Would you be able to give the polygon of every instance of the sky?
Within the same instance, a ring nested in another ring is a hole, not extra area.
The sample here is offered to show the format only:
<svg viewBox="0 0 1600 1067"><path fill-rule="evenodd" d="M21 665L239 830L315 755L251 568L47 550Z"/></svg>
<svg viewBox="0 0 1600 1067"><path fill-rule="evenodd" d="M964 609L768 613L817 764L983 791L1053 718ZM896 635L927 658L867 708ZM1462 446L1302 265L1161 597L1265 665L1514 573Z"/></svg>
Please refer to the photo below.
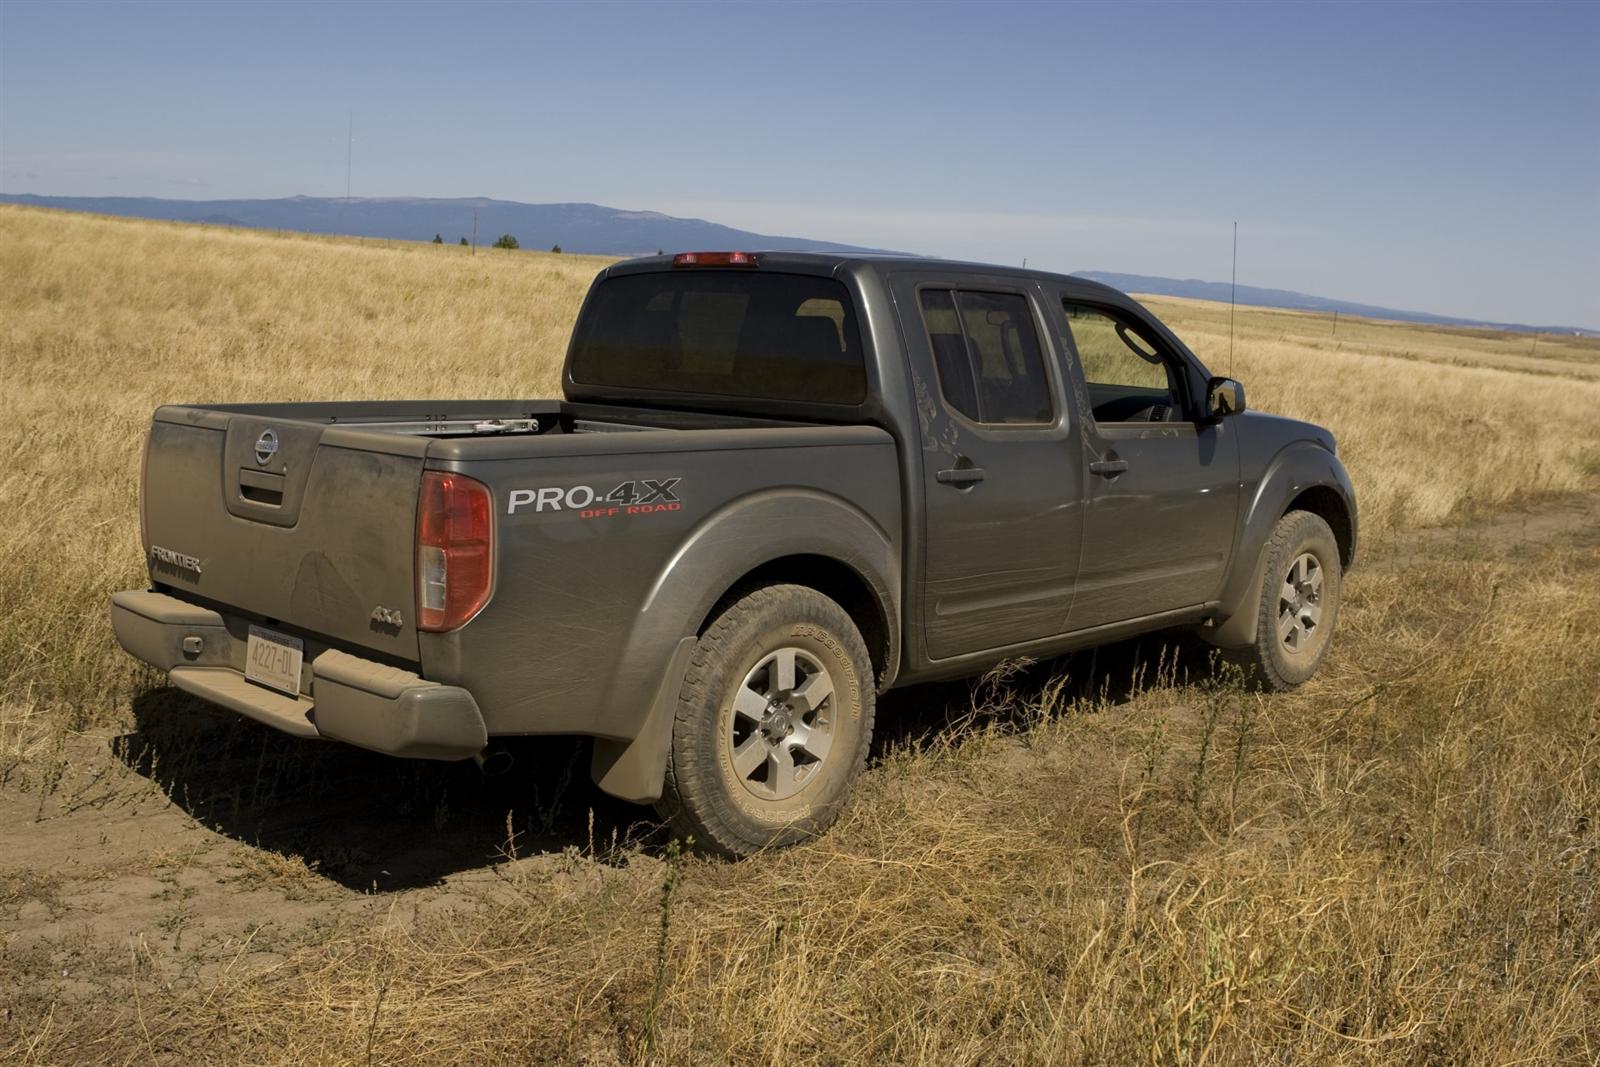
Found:
<svg viewBox="0 0 1600 1067"><path fill-rule="evenodd" d="M1600 328L1600 4L685 4L75 4L0 0L0 193L217 198L345 195L347 148L354 196L485 196L532 202L583 201L701 218L767 233L1030 266L1227 280L1234 222L1239 223L1238 282L1476 319Z"/></svg>

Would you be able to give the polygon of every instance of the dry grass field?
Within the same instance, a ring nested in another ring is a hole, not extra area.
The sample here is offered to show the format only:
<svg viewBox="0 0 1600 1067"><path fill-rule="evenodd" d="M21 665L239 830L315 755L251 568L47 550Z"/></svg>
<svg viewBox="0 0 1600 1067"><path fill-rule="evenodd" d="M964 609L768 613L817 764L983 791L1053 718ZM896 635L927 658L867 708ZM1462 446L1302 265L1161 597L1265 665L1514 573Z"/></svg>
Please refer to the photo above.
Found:
<svg viewBox="0 0 1600 1067"><path fill-rule="evenodd" d="M1361 494L1365 542L1327 669L1295 695L1247 695L1183 638L1151 639L957 685L891 693L861 797L834 831L814 844L732 865L680 855L640 811L590 789L581 750L558 741L526 746L512 775L485 781L469 766L410 764L287 739L173 694L115 649L104 614L108 593L141 581L135 505L139 444L151 407L169 401L548 395L594 259L218 230L0 207L0 1059L17 1062L506 1063L1594 1063L1600 1060L1600 389L1600 342L1392 325L1241 308L1232 364L1254 406L1330 425ZM1219 372L1229 369L1226 307L1154 298L1149 304Z"/></svg>

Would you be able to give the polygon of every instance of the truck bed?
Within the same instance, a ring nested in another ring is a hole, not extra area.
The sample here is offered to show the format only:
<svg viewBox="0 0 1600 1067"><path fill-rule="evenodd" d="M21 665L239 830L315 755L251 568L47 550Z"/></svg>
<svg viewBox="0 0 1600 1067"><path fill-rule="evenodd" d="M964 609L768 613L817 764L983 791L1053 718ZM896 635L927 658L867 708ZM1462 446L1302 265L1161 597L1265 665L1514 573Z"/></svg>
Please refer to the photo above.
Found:
<svg viewBox="0 0 1600 1067"><path fill-rule="evenodd" d="M442 439L678 429L724 429L797 424L780 420L682 410L620 407L539 399L531 400L373 401L212 405L168 405L157 410L156 420L195 422L208 413L295 422L414 437Z"/></svg>
<svg viewBox="0 0 1600 1067"><path fill-rule="evenodd" d="M341 649L412 669L424 664L428 634L417 630L417 532L420 489L425 471L459 472L490 488L498 559L497 598L526 560L530 518L560 511L537 491L592 484L599 499L619 485L686 477L704 502L715 479L730 490L746 477L793 484L792 460L754 461L761 449L800 449L795 459L837 443L891 442L883 431L688 411L539 400L507 401L418 401L164 406L155 415L145 460L143 503L145 545L155 590L293 634L313 646ZM656 536L638 528L627 536L626 551L635 552ZM892 469L880 481L893 487Z"/></svg>

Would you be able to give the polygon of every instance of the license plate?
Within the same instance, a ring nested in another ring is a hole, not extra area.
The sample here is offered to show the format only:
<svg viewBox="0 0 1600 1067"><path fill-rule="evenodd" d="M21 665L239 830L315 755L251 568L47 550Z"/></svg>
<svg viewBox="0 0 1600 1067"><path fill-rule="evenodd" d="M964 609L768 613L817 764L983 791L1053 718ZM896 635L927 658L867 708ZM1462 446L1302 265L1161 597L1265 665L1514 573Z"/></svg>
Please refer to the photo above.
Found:
<svg viewBox="0 0 1600 1067"><path fill-rule="evenodd" d="M303 653L303 641L257 626L251 625L248 632L245 674L247 679L293 696L298 696Z"/></svg>

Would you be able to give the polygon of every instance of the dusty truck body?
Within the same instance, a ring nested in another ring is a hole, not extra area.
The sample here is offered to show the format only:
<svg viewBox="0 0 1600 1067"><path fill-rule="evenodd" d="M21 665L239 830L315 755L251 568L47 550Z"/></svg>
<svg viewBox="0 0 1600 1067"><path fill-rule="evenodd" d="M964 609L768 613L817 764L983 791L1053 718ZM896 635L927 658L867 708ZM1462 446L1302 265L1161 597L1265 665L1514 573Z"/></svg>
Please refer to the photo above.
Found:
<svg viewBox="0 0 1600 1067"><path fill-rule="evenodd" d="M193 694L298 736L339 740L404 757L467 759L501 736L567 733L595 738L592 773L603 790L658 807L704 846L738 854L821 830L832 820L865 760L878 690L976 672L1001 659L1044 656L1153 629L1192 625L1274 688L1303 682L1325 654L1357 534L1354 494L1326 430L1245 410L1242 386L1217 377L1138 303L1098 283L1037 272L908 258L736 253L647 258L614 265L599 274L573 331L560 400L166 406L155 412L144 461L141 520L151 586L114 596L112 618L121 645Z"/></svg>

